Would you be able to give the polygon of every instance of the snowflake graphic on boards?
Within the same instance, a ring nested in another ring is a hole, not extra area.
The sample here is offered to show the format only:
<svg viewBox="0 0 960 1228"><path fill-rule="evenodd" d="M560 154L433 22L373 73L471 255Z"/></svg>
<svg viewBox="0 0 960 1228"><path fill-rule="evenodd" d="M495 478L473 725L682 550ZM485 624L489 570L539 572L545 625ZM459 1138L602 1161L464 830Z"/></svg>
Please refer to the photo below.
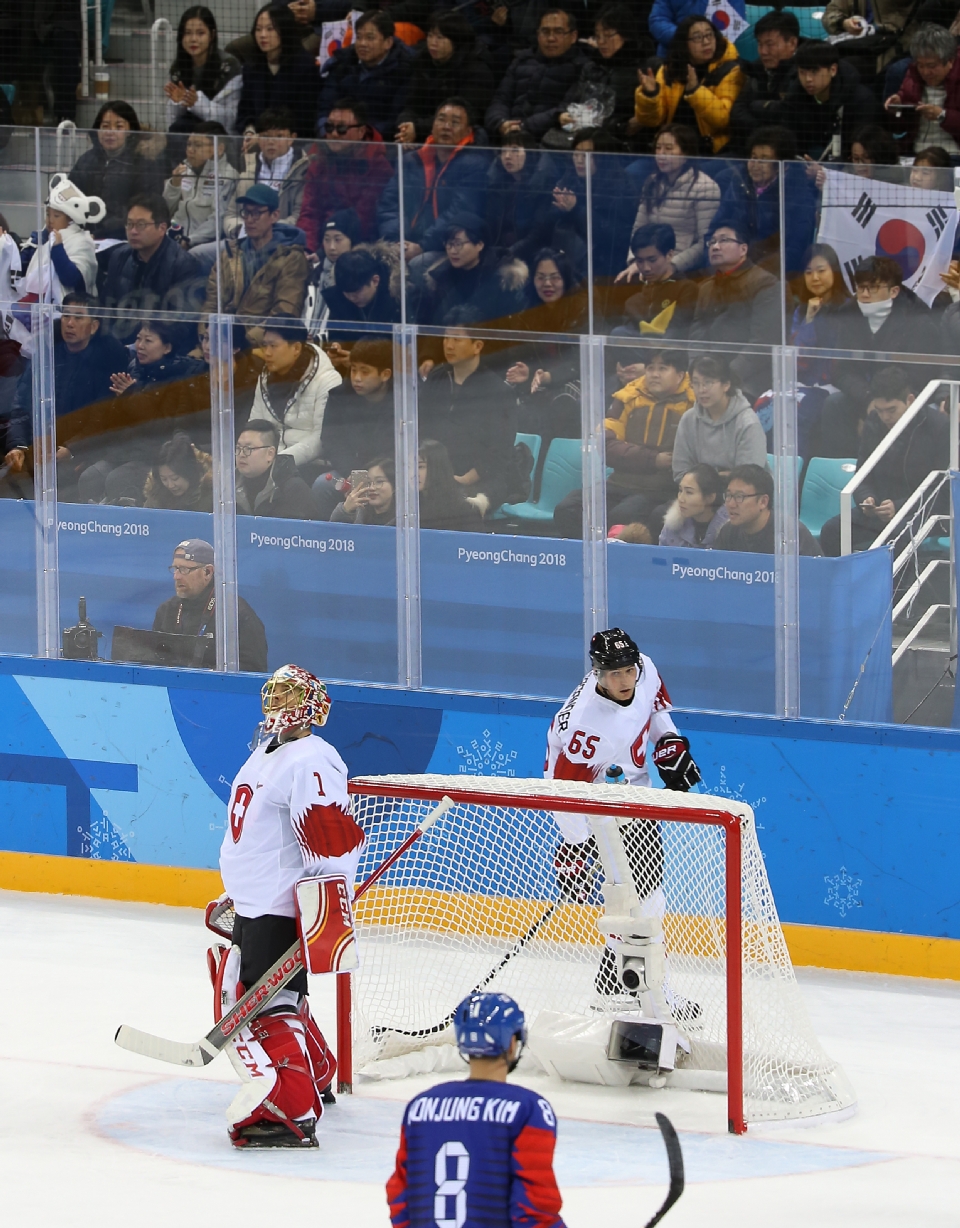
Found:
<svg viewBox="0 0 960 1228"><path fill-rule="evenodd" d="M859 898L859 890L862 884L862 879L854 877L848 873L845 866L841 866L839 874L824 876L824 881L827 885L828 890L824 901L825 905L835 907L839 912L842 919L852 910L863 906L863 902Z"/></svg>
<svg viewBox="0 0 960 1228"><path fill-rule="evenodd" d="M708 785L705 780L704 787L707 793L716 796L724 797L750 805L754 812L767 800L766 796L761 796L752 801L744 795L743 791L745 782L741 782L738 786L733 787L728 784L725 765L721 765L719 783L715 786ZM758 829L762 829L761 825L757 824Z"/></svg>
<svg viewBox="0 0 960 1228"><path fill-rule="evenodd" d="M507 752L502 742L491 742L491 732L485 729L482 733L482 740L475 738L471 740L468 746L458 745L457 752L463 762L457 767L460 774L500 777L516 777L516 771L511 765L518 757L517 749Z"/></svg>

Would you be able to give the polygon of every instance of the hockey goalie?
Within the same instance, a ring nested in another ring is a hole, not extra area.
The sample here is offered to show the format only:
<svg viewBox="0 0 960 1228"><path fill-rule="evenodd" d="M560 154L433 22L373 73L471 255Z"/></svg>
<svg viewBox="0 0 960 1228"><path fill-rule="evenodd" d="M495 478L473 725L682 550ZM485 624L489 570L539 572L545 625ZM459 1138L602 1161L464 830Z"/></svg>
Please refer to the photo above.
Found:
<svg viewBox="0 0 960 1228"><path fill-rule="evenodd" d="M312 730L325 724L332 704L322 681L296 665L284 665L271 676L262 689L263 720L257 745L233 781L219 863L226 896L208 908L208 924L232 943L211 948L208 959L213 986L216 1020L297 941L299 921L305 948L317 919L297 915L306 898L317 899L317 890L304 891L304 880L317 881L316 876L343 876L346 914L365 835L353 819L347 791L347 768L337 751ZM227 1111L230 1138L236 1147L302 1147L316 1145L315 1131L336 1072L336 1062L308 1008L306 971L302 969L262 1012L228 1044L227 1054L244 1084ZM228 916L231 901L235 918L231 932L216 924L216 916Z"/></svg>

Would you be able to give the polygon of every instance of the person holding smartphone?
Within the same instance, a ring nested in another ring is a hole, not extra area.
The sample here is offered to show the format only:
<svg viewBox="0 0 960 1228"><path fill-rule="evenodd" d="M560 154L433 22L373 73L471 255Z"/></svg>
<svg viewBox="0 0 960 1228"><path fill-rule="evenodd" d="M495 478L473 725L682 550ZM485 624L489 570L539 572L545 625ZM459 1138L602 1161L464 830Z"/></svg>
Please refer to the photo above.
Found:
<svg viewBox="0 0 960 1228"><path fill-rule="evenodd" d="M943 27L928 24L920 27L912 37L909 45L912 58L899 91L885 100L885 109L907 126L911 152L917 153L934 146L943 148L950 155L960 155L960 63L957 38Z"/></svg>
<svg viewBox="0 0 960 1228"><path fill-rule="evenodd" d="M357 470L350 473L348 481L351 488L343 501L334 510L330 518L332 522L363 524L394 525L397 521L394 500L395 472L393 458L382 457L372 461L366 470Z"/></svg>

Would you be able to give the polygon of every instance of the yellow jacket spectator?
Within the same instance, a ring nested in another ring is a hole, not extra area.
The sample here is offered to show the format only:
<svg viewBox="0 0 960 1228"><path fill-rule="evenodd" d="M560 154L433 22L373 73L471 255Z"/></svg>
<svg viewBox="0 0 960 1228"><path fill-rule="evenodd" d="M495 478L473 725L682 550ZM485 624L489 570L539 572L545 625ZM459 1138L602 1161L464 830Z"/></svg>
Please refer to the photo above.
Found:
<svg viewBox="0 0 960 1228"><path fill-rule="evenodd" d="M704 153L718 153L728 142L731 109L745 81L736 51L704 16L691 16L682 21L670 46L667 59L654 76L651 70L639 69L640 83L635 95L635 128L658 129L666 123L681 123L697 129L704 145Z"/></svg>

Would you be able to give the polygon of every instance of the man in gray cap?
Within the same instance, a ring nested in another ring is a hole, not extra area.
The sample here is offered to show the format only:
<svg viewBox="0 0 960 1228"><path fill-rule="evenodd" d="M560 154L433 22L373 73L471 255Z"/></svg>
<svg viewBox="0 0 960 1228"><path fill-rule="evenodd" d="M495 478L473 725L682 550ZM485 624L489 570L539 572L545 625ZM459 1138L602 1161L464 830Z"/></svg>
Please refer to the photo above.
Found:
<svg viewBox="0 0 960 1228"><path fill-rule="evenodd" d="M306 256L304 232L297 227L280 221L280 198L275 189L266 183L255 183L237 201L245 232L243 239L226 241L220 264L220 281L218 293L217 267L213 268L209 276L203 310L258 317L301 316L309 268ZM263 330L254 326L246 330L248 343L252 346L259 344Z"/></svg>
<svg viewBox="0 0 960 1228"><path fill-rule="evenodd" d="M153 630L198 636L215 635L214 549L209 543L201 539L188 539L176 545L170 570L173 576L176 595L160 605L155 614ZM262 622L243 598L238 596L239 652L240 671L261 673L267 671L267 643ZM216 654L212 651L207 655L211 666Z"/></svg>

